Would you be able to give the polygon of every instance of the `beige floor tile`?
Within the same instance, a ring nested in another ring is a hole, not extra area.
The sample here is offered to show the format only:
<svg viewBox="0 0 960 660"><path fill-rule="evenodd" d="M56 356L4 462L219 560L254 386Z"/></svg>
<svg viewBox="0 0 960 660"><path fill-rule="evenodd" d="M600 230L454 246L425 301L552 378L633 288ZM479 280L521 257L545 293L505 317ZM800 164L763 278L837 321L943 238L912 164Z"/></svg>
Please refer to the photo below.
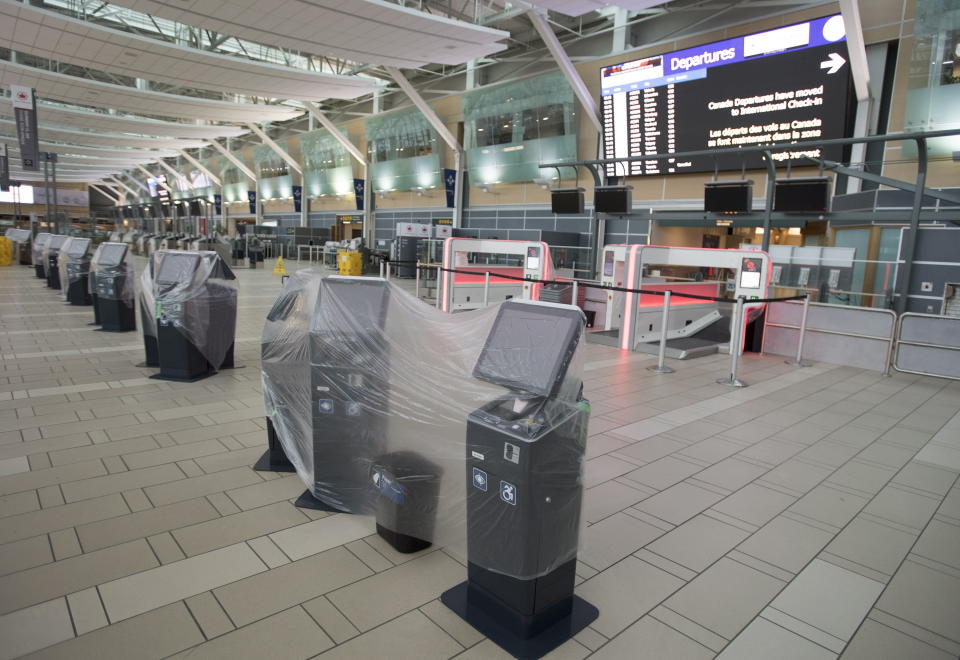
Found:
<svg viewBox="0 0 960 660"><path fill-rule="evenodd" d="M217 440L209 440L190 444L156 449L127 454L123 457L126 464L132 469L148 467L227 451Z"/></svg>
<svg viewBox="0 0 960 660"><path fill-rule="evenodd" d="M604 646L591 657L601 660L621 660L627 658L638 660L708 660L715 656L713 651L652 617L647 616L636 622Z"/></svg>
<svg viewBox="0 0 960 660"><path fill-rule="evenodd" d="M704 515L700 515L690 520L648 545L647 549L687 568L698 572L703 570L742 541L750 533Z"/></svg>
<svg viewBox="0 0 960 660"><path fill-rule="evenodd" d="M717 656L718 660L768 660L773 657L782 660L835 660L836 654L821 646L775 624L763 618L758 618Z"/></svg>
<svg viewBox="0 0 960 660"><path fill-rule="evenodd" d="M309 521L307 517L286 501L204 522L175 530L173 534L185 553L190 556L206 552L210 550L296 526Z"/></svg>
<svg viewBox="0 0 960 660"><path fill-rule="evenodd" d="M390 657L394 660L437 660L450 658L464 649L420 611L413 611L330 650L320 656L324 660L354 660L361 658Z"/></svg>
<svg viewBox="0 0 960 660"><path fill-rule="evenodd" d="M956 613L960 610L960 576L944 573L919 564L908 559L899 569L878 601L876 607L880 610L898 617L955 642L960 642L960 629L957 625Z"/></svg>
<svg viewBox="0 0 960 660"><path fill-rule="evenodd" d="M164 465L95 478L90 478L61 485L67 502L75 502L112 493L118 493L123 491L155 484L161 484L184 479L183 473L174 465Z"/></svg>
<svg viewBox="0 0 960 660"><path fill-rule="evenodd" d="M0 496L0 518L19 514L37 510L40 506L37 493L33 491L25 491L4 496Z"/></svg>
<svg viewBox="0 0 960 660"><path fill-rule="evenodd" d="M786 585L782 581L726 558L722 558L664 602L667 607L728 639L733 639L770 601Z"/></svg>
<svg viewBox="0 0 960 660"><path fill-rule="evenodd" d="M0 495L10 494L56 484L70 485L67 482L75 482L86 483L82 481L108 473L100 461L96 460L31 472L27 472L0 477Z"/></svg>
<svg viewBox="0 0 960 660"><path fill-rule="evenodd" d="M235 629L228 616L211 592L205 592L188 598L185 602L207 639L217 637Z"/></svg>
<svg viewBox="0 0 960 660"><path fill-rule="evenodd" d="M648 497L649 493L616 481L609 481L584 491L583 516L588 523L594 523L635 504Z"/></svg>
<svg viewBox="0 0 960 660"><path fill-rule="evenodd" d="M174 604L95 631L49 648L29 657L33 660L76 660L82 658L109 660L128 660L132 658L147 660L158 660L205 641L203 636L183 602Z"/></svg>
<svg viewBox="0 0 960 660"><path fill-rule="evenodd" d="M16 658L36 650L44 648L73 637L74 633L65 599L60 598L0 616L0 659L5 660Z"/></svg>
<svg viewBox="0 0 960 660"><path fill-rule="evenodd" d="M117 494L76 503L62 505L5 518L0 526L0 544L58 530L92 521L100 520L129 513L129 509L121 496Z"/></svg>
<svg viewBox="0 0 960 660"><path fill-rule="evenodd" d="M634 508L647 514L651 515L675 525L679 525L705 510L724 497L712 491L681 482L637 504Z"/></svg>
<svg viewBox="0 0 960 660"><path fill-rule="evenodd" d="M444 591L465 580L466 572L462 566L442 552L433 552L418 559L375 575L330 593L327 598L361 631L369 630L408 610L425 604L438 597ZM377 596L386 593L404 593L403 599L384 599Z"/></svg>
<svg viewBox="0 0 960 660"><path fill-rule="evenodd" d="M169 564L184 559L185 555L169 532L164 533L148 537L147 540L159 560L162 564Z"/></svg>
<svg viewBox="0 0 960 660"><path fill-rule="evenodd" d="M371 570L345 548L335 548L219 588L213 592L235 623L242 626L352 583L372 574Z"/></svg>
<svg viewBox="0 0 960 660"><path fill-rule="evenodd" d="M363 538L375 532L375 525L372 517L343 514L336 514L327 517L271 534L270 537L291 559L296 560Z"/></svg>
<svg viewBox="0 0 960 660"><path fill-rule="evenodd" d="M207 473L211 473L233 468L253 465L263 452L262 446L249 449L245 449L215 454L198 458L195 461L202 470Z"/></svg>
<svg viewBox="0 0 960 660"><path fill-rule="evenodd" d="M867 618L843 652L843 660L901 660L909 658L911 660L952 660L955 656L908 635Z"/></svg>
<svg viewBox="0 0 960 660"><path fill-rule="evenodd" d="M915 542L918 535L864 518L855 518L825 547L827 552L872 569L886 575L892 575Z"/></svg>
<svg viewBox="0 0 960 660"><path fill-rule="evenodd" d="M643 466L627 474L622 479L628 482L634 483L657 490L663 490L703 470L702 466L671 456L667 456Z"/></svg>
<svg viewBox="0 0 960 660"><path fill-rule="evenodd" d="M156 566L157 561L145 540L139 540L26 570L0 578L0 612L5 613L71 593L117 578L138 573Z"/></svg>
<svg viewBox="0 0 960 660"><path fill-rule="evenodd" d="M172 658L199 658L232 660L236 658L273 658L307 659L333 646L333 642L302 608L295 607L224 635L174 656Z"/></svg>
<svg viewBox="0 0 960 660"><path fill-rule="evenodd" d="M745 541L738 546L739 551L794 573L798 572L829 542L833 535L820 529L780 516L771 521Z"/></svg>
<svg viewBox="0 0 960 660"><path fill-rule="evenodd" d="M54 561L49 540L45 534L35 537L0 545L0 576L48 563Z"/></svg>
<svg viewBox="0 0 960 660"><path fill-rule="evenodd" d="M763 525L796 501L796 498L756 484L749 484L711 507L711 511L716 511L758 527Z"/></svg>
<svg viewBox="0 0 960 660"><path fill-rule="evenodd" d="M141 451L156 448L158 444L150 437L144 437L127 440L98 444L87 445L73 448L50 452L50 459L54 466L62 465L111 456L116 456L127 453Z"/></svg>
<svg viewBox="0 0 960 660"><path fill-rule="evenodd" d="M600 616L591 626L607 637L614 637L685 584L681 579L634 557L629 557L578 586L577 593L600 610Z"/></svg>
<svg viewBox="0 0 960 660"><path fill-rule="evenodd" d="M236 544L222 549L142 572L101 585L99 589L109 618L113 622L120 621L142 613L250 576L267 570L266 566L246 544Z"/></svg>
<svg viewBox="0 0 960 660"><path fill-rule="evenodd" d="M93 587L68 595L67 600L74 626L78 635L82 635L94 630L107 626L108 622L97 588Z"/></svg>
<svg viewBox="0 0 960 660"><path fill-rule="evenodd" d="M144 491L155 506L186 500L251 484L262 482L255 472L248 468L239 468L178 482L146 487ZM163 468L173 468L183 476L182 472L175 466L159 466Z"/></svg>
<svg viewBox="0 0 960 660"><path fill-rule="evenodd" d="M81 554L82 551L74 528L71 528L54 532L49 535L50 543L57 561L58 561Z"/></svg>
<svg viewBox="0 0 960 660"><path fill-rule="evenodd" d="M622 559L635 552L664 533L662 529L622 513L617 513L587 528L583 533L579 555L581 561L598 571L606 569Z"/></svg>
<svg viewBox="0 0 960 660"><path fill-rule="evenodd" d="M218 518L219 514L205 498L199 498L169 505L78 526L77 531L84 549L88 551L180 528L200 522Z"/></svg>
<svg viewBox="0 0 960 660"><path fill-rule="evenodd" d="M419 608L431 621L442 628L460 644L466 648L472 647L483 640L484 636L469 624L462 619L439 600L434 600Z"/></svg>

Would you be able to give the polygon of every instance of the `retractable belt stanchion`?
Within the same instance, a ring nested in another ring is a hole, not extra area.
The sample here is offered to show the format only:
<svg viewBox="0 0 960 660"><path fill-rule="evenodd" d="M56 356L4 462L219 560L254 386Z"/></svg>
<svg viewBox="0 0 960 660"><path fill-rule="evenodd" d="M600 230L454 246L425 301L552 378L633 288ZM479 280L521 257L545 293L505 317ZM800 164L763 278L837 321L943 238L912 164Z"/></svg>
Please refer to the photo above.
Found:
<svg viewBox="0 0 960 660"><path fill-rule="evenodd" d="M739 360L739 355L742 342L744 313L744 304L745 300L743 296L737 296L731 330L730 345L731 365L729 378L718 379L716 383L734 387L745 387L747 384L739 380L737 375Z"/></svg>
<svg viewBox="0 0 960 660"><path fill-rule="evenodd" d="M436 309L441 309L442 303L442 296L441 298L443 288L442 285L442 279L443 275L441 266L436 266L437 273L436 286L435 305Z"/></svg>
<svg viewBox="0 0 960 660"><path fill-rule="evenodd" d="M483 306L486 307L488 306L489 297L490 277L490 273L488 270L485 274L484 279L483 302Z"/></svg>
<svg viewBox="0 0 960 660"><path fill-rule="evenodd" d="M672 368L665 366L665 358L668 327L668 319L672 292L668 290L664 292L663 301L663 307L661 327L661 332L658 355L658 363L656 367L648 367L647 369L652 372L662 374L675 373Z"/></svg>
<svg viewBox="0 0 960 660"><path fill-rule="evenodd" d="M808 293L804 299L800 327L799 331L796 356L794 360L786 360L785 363L800 367L810 367L811 363L802 361L802 357L809 307L810 297Z"/></svg>
<svg viewBox="0 0 960 660"><path fill-rule="evenodd" d="M415 267L415 294L418 301L420 297L420 269L421 263L418 258Z"/></svg>

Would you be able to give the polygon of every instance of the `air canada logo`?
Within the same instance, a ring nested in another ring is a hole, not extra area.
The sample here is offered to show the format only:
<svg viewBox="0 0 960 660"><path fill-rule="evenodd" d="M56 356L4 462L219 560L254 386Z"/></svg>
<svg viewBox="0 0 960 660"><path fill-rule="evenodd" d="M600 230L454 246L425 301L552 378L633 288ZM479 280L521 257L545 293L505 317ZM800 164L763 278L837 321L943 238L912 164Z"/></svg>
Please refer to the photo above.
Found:
<svg viewBox="0 0 960 660"><path fill-rule="evenodd" d="M29 100L29 94L23 91L18 91L16 95L17 100L19 101L26 102Z"/></svg>

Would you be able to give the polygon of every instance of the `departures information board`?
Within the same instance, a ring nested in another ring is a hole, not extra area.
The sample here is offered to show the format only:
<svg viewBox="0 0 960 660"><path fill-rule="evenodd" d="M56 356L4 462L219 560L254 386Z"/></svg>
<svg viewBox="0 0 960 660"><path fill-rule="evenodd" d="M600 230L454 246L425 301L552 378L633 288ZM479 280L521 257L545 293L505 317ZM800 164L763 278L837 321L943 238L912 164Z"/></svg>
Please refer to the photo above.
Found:
<svg viewBox="0 0 960 660"><path fill-rule="evenodd" d="M851 96L850 71L842 16L834 15L759 33L601 68L601 87L605 158L621 158L797 141L797 150L774 154L775 160L801 162L806 156L840 159L843 147L803 147L803 141L845 137ZM608 176L637 176L764 167L760 153L612 163L605 167Z"/></svg>

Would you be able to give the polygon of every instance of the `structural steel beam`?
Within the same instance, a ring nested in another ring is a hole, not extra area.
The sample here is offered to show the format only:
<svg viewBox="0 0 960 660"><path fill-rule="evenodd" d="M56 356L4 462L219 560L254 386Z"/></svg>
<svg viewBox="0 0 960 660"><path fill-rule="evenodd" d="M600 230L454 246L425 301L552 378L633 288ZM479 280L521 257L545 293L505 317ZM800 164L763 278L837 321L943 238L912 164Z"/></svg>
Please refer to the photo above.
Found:
<svg viewBox="0 0 960 660"><path fill-rule="evenodd" d="M847 44L852 76L858 102L863 102L870 99L870 76L861 19L857 0L838 0L845 28Z"/></svg>
<svg viewBox="0 0 960 660"><path fill-rule="evenodd" d="M166 189L171 196L173 196L173 189L165 182L156 178L156 176L144 167L138 164L136 167L150 178L155 180L157 183L159 185Z"/></svg>
<svg viewBox="0 0 960 660"><path fill-rule="evenodd" d="M179 149L178 152L188 161L209 177L216 185L222 185L220 178L215 175L199 161L193 157L183 149ZM216 148L221 149L220 145L214 141L211 142ZM232 156L227 152L228 157Z"/></svg>
<svg viewBox="0 0 960 660"><path fill-rule="evenodd" d="M228 150L215 140L208 143L212 146L232 163L252 181L257 182L257 175L251 170L241 161ZM188 156L185 151L181 150L181 153L186 156L189 160L195 164L199 164L192 157Z"/></svg>
<svg viewBox="0 0 960 660"><path fill-rule="evenodd" d="M125 170L120 172L124 176L145 192L149 193L149 188Z"/></svg>
<svg viewBox="0 0 960 660"><path fill-rule="evenodd" d="M253 123L246 123L247 127L260 138L262 142L268 146L288 164L292 168L299 174L303 175L303 170L299 163L287 152L284 150L259 127Z"/></svg>
<svg viewBox="0 0 960 660"><path fill-rule="evenodd" d="M117 205L121 205L121 197L115 197L113 193L104 188L101 187L96 184L91 183L87 185L91 188L93 188L112 201Z"/></svg>
<svg viewBox="0 0 960 660"><path fill-rule="evenodd" d="M595 100L562 46L553 30L542 13L537 10L529 10L527 15L573 90L587 115L600 135L603 133L603 127L600 119L598 107Z"/></svg>
<svg viewBox="0 0 960 660"><path fill-rule="evenodd" d="M114 174L112 178L108 177L104 179L106 181L114 183L118 185L125 190L132 196L135 198L138 197L138 193L124 183L118 178Z"/></svg>
<svg viewBox="0 0 960 660"><path fill-rule="evenodd" d="M814 162L828 170L867 181L914 193L916 192L916 184L895 179L844 166L836 162L810 159ZM960 195L953 193L927 188L923 192L925 196L960 205Z"/></svg>

